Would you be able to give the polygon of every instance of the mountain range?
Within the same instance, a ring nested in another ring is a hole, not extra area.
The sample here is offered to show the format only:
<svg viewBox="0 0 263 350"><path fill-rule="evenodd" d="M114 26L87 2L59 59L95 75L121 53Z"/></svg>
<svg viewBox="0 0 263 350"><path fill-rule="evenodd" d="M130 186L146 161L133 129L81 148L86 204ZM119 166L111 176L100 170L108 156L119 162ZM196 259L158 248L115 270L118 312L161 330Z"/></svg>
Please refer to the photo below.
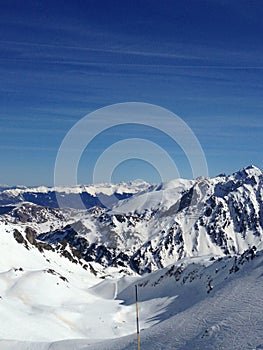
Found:
<svg viewBox="0 0 263 350"><path fill-rule="evenodd" d="M36 349L42 340L42 348L67 349L73 338L85 339L74 343L75 349L132 349L135 343L133 323L134 285L138 284L141 304L142 341L146 349L160 349L166 344L166 349L263 349L263 342L259 331L263 323L262 312L262 278L263 220L263 172L254 166L249 166L231 175L222 174L214 178L198 178L193 180L177 179L157 185L148 184L144 182L51 188L42 186L33 188L3 186L0 191L0 267L0 312L9 322L0 332L0 349L11 349L15 341L19 341L18 349ZM247 337L239 336L230 346L231 332L244 330L246 322ZM173 329L177 332L173 337L170 332L166 343L164 333ZM160 343L151 341L151 337L156 338L155 332L159 335ZM24 325L19 324L25 315L28 315ZM80 197L83 204L80 208L77 204ZM234 288L237 294L236 301L233 292L229 293ZM234 316L240 313L239 324ZM109 344L102 339L114 339ZM39 326L33 333L36 321ZM57 330L50 335L50 328ZM247 291L241 291L243 284Z"/></svg>

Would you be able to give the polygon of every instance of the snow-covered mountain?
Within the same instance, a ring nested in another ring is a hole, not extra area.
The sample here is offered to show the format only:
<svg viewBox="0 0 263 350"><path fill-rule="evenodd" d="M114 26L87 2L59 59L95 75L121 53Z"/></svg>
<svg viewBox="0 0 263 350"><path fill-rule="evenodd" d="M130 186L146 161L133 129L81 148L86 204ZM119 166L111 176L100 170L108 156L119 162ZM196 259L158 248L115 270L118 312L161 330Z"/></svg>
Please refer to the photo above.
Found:
<svg viewBox="0 0 263 350"><path fill-rule="evenodd" d="M250 166L228 176L222 175L215 178L200 178L192 180L177 179L160 185L130 184L129 192L126 185L104 185L111 190L107 196L124 193L126 198L118 201L110 209L97 205L85 210L74 208L63 209L26 200L27 188L5 189L0 193L10 201L2 206L0 218L0 316L5 321L0 328L0 349L36 350L99 349L132 349L136 347L135 327L134 286L139 286L142 349L174 349L178 350L199 349L263 349L262 331L263 321L263 282L262 278L263 250L263 174L257 167ZM68 193L81 194L81 187L66 190ZM39 193L49 193L48 189L38 188ZM94 198L101 193L101 184L98 192L93 192ZM38 191L30 189L32 195ZM62 194L67 195L64 187Z"/></svg>
<svg viewBox="0 0 263 350"><path fill-rule="evenodd" d="M66 240L77 249L86 261L94 261L105 267L110 266L118 266L128 271L132 270L141 274L162 268L182 258L209 254L219 256L241 254L252 246L257 246L263 241L263 181L262 172L255 167L251 166L229 176L221 175L215 178L200 178L193 180L185 180L179 179L157 186L153 186L149 190L132 196L131 198L119 201L112 209L104 209L96 206L87 211L82 211L61 229L62 225L54 230L43 232L36 237L40 240L53 244Z"/></svg>
<svg viewBox="0 0 263 350"><path fill-rule="evenodd" d="M24 186L14 187L10 187L4 184L0 189L0 206L12 205L26 201L39 205L48 207L57 208L61 205L58 204L63 204L63 207L67 207L79 209L80 208L78 198L80 197L85 208L90 208L96 205L105 206L109 207L121 199L127 198L139 192L149 189L151 185L142 181L138 181L134 182L125 182L118 184L103 184L83 185L67 187L50 187L42 186L29 188Z"/></svg>

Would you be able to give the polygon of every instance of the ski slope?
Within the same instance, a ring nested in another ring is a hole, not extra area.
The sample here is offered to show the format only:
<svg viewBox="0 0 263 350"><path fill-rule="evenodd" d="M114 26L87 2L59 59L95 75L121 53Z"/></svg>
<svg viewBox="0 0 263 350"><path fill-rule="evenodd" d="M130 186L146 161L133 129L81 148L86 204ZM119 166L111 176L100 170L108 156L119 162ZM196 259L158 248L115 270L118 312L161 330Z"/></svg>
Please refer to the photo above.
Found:
<svg viewBox="0 0 263 350"><path fill-rule="evenodd" d="M141 348L146 350L155 349L179 350L216 349L242 350L263 349L262 332L263 322L262 309L263 301L262 290L263 286L262 277L262 265L263 261L262 256L253 265L241 274L234 277L231 282L226 282L214 293L176 314L168 316L176 311L176 303L172 302L170 306L167 310L164 309L161 315L166 314L164 321L161 316L155 316L158 321L156 325L141 332ZM91 339L83 340L75 340L47 343L4 341L0 342L1 349L6 350L12 349L25 350L109 350L129 350L136 349L136 339L135 334L117 339L95 342Z"/></svg>
<svg viewBox="0 0 263 350"><path fill-rule="evenodd" d="M56 256L54 252L41 253L32 246L28 249L17 243L6 229L1 225L0 235L1 241L0 267L0 313L1 317L0 338L0 350L14 349L21 350L81 350L136 349L134 293L134 285L139 284L140 313L142 349L181 349L262 349L263 311L263 254L260 250L255 256L252 249L238 258L234 257L215 258L210 256L184 259L163 269L142 277L128 276L123 277L115 271L115 276L108 271L108 276L96 276L64 258Z"/></svg>

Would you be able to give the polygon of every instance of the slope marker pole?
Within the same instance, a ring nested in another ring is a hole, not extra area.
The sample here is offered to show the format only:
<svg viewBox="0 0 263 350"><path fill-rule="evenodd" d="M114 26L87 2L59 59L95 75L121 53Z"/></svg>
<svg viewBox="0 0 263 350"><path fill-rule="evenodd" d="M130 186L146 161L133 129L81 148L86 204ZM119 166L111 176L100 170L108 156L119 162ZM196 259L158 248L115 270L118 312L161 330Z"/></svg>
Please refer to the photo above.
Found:
<svg viewBox="0 0 263 350"><path fill-rule="evenodd" d="M140 350L140 334L139 321L139 317L138 300L138 287L139 286L135 285L135 289L136 303L136 316L137 332L137 342L138 350Z"/></svg>

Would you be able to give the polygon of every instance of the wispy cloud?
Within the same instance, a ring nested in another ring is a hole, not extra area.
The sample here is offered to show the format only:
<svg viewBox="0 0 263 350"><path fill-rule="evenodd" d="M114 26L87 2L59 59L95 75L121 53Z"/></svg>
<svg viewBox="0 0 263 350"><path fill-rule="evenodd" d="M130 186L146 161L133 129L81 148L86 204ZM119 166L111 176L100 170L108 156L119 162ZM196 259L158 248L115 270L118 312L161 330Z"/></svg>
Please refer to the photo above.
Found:
<svg viewBox="0 0 263 350"><path fill-rule="evenodd" d="M0 145L0 150L5 151L20 151L31 152L31 151L35 152L44 151L42 152L51 151L57 151L58 149L54 147L40 146L25 146L7 145Z"/></svg>
<svg viewBox="0 0 263 350"><path fill-rule="evenodd" d="M152 47L147 50L136 48L136 38L132 38L133 44L129 45L119 44L117 46L109 47L98 44L95 46L88 46L55 44L36 42L1 40L0 45L6 51L11 53L9 57L0 57L1 61L31 62L37 58L41 59L41 63L50 63L62 65L78 65L87 66L92 65L96 66L115 65L145 67L158 67L163 66L175 69L187 69L191 68L198 69L240 70L246 69L251 70L263 70L263 59L261 59L261 50L250 52L242 50L232 50L228 48L208 47L204 47L198 44L178 43L173 47L168 43L164 42L158 50L152 50ZM154 58L159 59L158 63L144 62L125 62L125 56L134 56L140 58ZM112 59L109 54L114 56L118 55L118 60ZM180 63L176 61L185 61L185 63ZM99 59L93 60L99 55ZM175 61L171 64L171 60ZM93 38L92 42L96 41ZM78 53L78 58L75 57Z"/></svg>
<svg viewBox="0 0 263 350"><path fill-rule="evenodd" d="M18 127L2 127L1 129L1 133L6 134L64 134L66 130L62 130L58 128L57 129L51 128L41 128L43 127L35 128L28 127L24 128L21 128L21 126L16 126Z"/></svg>

